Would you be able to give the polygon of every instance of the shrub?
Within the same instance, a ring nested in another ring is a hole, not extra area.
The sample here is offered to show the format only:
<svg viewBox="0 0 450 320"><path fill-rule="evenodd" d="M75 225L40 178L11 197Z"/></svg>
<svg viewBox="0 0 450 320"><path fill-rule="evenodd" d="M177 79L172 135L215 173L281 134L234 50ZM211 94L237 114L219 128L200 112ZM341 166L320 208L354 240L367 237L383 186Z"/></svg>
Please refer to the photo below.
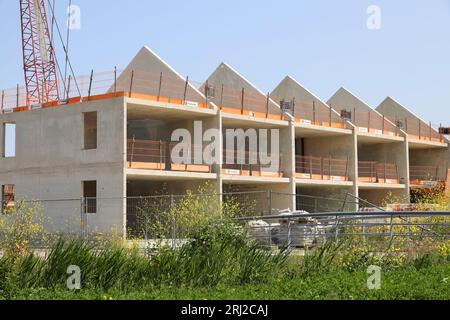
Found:
<svg viewBox="0 0 450 320"><path fill-rule="evenodd" d="M4 250L4 254L8 256L15 257L29 255L31 246L36 245L41 245L49 241L49 236L44 227L45 219L42 214L42 208L39 202L32 201L21 200L16 202L15 206L12 208L7 210L5 214L0 216L0 247Z"/></svg>

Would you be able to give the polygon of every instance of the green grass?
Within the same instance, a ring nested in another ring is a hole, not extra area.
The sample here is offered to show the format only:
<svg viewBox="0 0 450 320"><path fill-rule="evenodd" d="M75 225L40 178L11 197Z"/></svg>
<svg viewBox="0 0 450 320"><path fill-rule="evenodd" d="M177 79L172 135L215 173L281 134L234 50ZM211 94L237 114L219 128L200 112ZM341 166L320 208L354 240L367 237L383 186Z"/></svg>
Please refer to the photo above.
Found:
<svg viewBox="0 0 450 320"><path fill-rule="evenodd" d="M197 288L168 286L156 287L149 286L139 290L123 291L115 289L106 291L98 290L85 290L75 293L64 290L20 290L16 292L15 299L23 299L44 300L48 299L81 300L87 299L104 300L193 300L306 300L312 299L317 300L374 300L378 299L385 300L448 300L450 296L450 270L448 265L439 265L416 270L412 268L405 268L387 271L382 277L382 290L368 290L366 285L367 275L364 271L351 272L344 270L337 270L323 273L319 273L306 277L296 276L292 278L284 278L257 285L228 286L223 284L213 288Z"/></svg>
<svg viewBox="0 0 450 320"><path fill-rule="evenodd" d="M218 221L199 227L191 236L192 241L177 250L168 248L142 255L135 251L107 242L99 245L77 240L61 240L54 245L46 260L31 255L23 256L8 256L0 259L0 299L34 299L39 300L52 299L144 299L193 300L214 299L222 300L247 299L263 300L344 299L450 299L450 255L447 250L437 250L406 259L397 252L386 252L382 254L372 254L369 248L342 241L338 244L330 242L302 257L288 256L283 252L276 254L263 250L253 241L248 239L246 232L227 221ZM78 293L66 290L67 268L73 265L80 267L82 289ZM366 271L369 265L376 265L382 268L381 290L368 290L367 285L368 275Z"/></svg>

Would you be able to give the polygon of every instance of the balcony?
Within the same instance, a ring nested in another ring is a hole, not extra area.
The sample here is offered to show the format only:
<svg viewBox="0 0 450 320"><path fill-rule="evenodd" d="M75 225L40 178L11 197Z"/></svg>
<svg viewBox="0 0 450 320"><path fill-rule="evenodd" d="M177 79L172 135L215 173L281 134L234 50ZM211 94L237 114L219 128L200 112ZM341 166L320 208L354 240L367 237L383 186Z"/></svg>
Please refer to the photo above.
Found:
<svg viewBox="0 0 450 320"><path fill-rule="evenodd" d="M208 97L208 101L214 102L224 114L228 114L262 119L277 120L284 120L284 114L277 104L271 100L269 95L266 96L258 91L244 88L240 89L236 89L225 85L212 85L211 83L207 83L199 89Z"/></svg>
<svg viewBox="0 0 450 320"><path fill-rule="evenodd" d="M130 139L127 144L127 167L131 169L153 170L160 171L190 172L197 173L212 173L212 166L203 164L202 165L192 164L181 164L173 162L170 156L174 147L177 143L172 143L161 141L142 140ZM203 150L203 146L192 146L193 150L190 155L190 163L194 163L194 151L199 149Z"/></svg>
<svg viewBox="0 0 450 320"><path fill-rule="evenodd" d="M347 111L347 115L349 116L349 120L353 122L358 128L358 132L361 134L372 134L382 136L399 137L401 132L400 129L384 116L376 112L372 111L362 112L358 112L355 110L352 112Z"/></svg>
<svg viewBox="0 0 450 320"><path fill-rule="evenodd" d="M260 160L259 153L255 152L250 152L246 151L240 160L242 154L235 150L224 150L224 158L222 168L222 174L232 176L252 177L279 178L284 178L284 173L282 167L282 155L280 155L278 161L278 165L273 166L269 165L262 164ZM227 160L227 155L231 155L233 159L233 164L229 164Z"/></svg>
<svg viewBox="0 0 450 320"><path fill-rule="evenodd" d="M294 117L296 122L302 125L320 126L333 128L346 129L345 120L340 117L333 109L321 103L301 103L294 101L287 103L282 101L282 104L287 104L291 113Z"/></svg>
<svg viewBox="0 0 450 320"><path fill-rule="evenodd" d="M398 118L390 117L389 119L399 127L407 133L410 139L417 140L425 142L430 142L445 143L446 141L445 137L439 133L438 129L434 129L435 125L434 127L432 123L427 124L419 119L410 117Z"/></svg>
<svg viewBox="0 0 450 320"><path fill-rule="evenodd" d="M296 156L296 179L316 180L338 182L346 182L350 181L349 174L349 164L348 160L308 156Z"/></svg>
<svg viewBox="0 0 450 320"><path fill-rule="evenodd" d="M358 180L360 183L381 184L400 184L397 165L393 164L382 163L371 161L359 161L359 176Z"/></svg>
<svg viewBox="0 0 450 320"><path fill-rule="evenodd" d="M410 185L417 187L435 187L438 183L446 181L447 177L446 178L447 172L447 168L443 167L435 166L410 166Z"/></svg>

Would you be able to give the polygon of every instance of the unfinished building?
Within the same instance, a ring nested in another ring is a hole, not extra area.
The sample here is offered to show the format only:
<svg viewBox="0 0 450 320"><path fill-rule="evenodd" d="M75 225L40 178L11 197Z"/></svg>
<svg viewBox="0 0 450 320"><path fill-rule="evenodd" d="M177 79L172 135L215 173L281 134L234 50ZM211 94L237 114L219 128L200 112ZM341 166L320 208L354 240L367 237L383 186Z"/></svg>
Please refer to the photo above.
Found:
<svg viewBox="0 0 450 320"><path fill-rule="evenodd" d="M271 94L264 94L230 66L222 62L203 84L196 86L184 78L148 48L144 47L122 72L91 75L90 81L79 79L82 94L71 92L69 99L33 106L22 105L19 94L5 97L0 114L0 184L2 188L2 210L20 198L43 200L45 213L50 219L52 230L77 234L80 228L80 217L90 230L106 233L114 230L125 235L136 223L134 199L163 193L181 195L207 185L208 193L222 195L229 192L258 193L257 204L262 206L258 214L272 214L280 210L332 211L341 209L358 210L356 205L338 208L343 204L316 200L322 198L360 197L379 206L390 192L407 202L411 189L447 181L449 152L448 141L435 130L389 97L375 110L343 87L326 104L291 77L286 77ZM261 153L261 136L253 136L250 129L266 132L267 154L278 159L275 167L261 161L251 162L255 153ZM183 162L174 161L173 156L183 135L193 139L188 151L182 154ZM228 131L243 130L245 137L243 151L227 139ZM208 162L202 157L213 141L219 146L213 153L218 162ZM276 194L267 200L266 190ZM255 150L251 145L252 138L259 147ZM245 161L224 161L241 157ZM276 143L280 147L274 155Z"/></svg>

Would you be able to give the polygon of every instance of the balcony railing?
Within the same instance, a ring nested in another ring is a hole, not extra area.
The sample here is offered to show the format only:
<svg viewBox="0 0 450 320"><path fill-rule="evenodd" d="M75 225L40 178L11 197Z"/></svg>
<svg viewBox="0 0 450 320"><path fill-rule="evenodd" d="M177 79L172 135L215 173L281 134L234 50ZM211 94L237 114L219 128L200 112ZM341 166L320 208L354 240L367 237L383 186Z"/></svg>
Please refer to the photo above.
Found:
<svg viewBox="0 0 450 320"><path fill-rule="evenodd" d="M301 124L339 128L345 128L345 119L341 118L338 113L328 106L321 103L314 103L316 102L306 103L293 100L289 102L289 111L295 119L295 121Z"/></svg>
<svg viewBox="0 0 450 320"><path fill-rule="evenodd" d="M128 97L165 103L177 104L185 106L211 109L210 100L197 90L193 82L182 78L172 74L156 72L147 72L139 70L131 71L127 71L112 70L105 72L93 72L89 75L73 78L69 78L64 83L60 80L59 84L60 100L41 103L38 101L27 101L25 88L18 86L12 89L0 90L0 113L20 112L40 108L48 108L57 106L74 104L88 101L106 99L117 97Z"/></svg>
<svg viewBox="0 0 450 320"><path fill-rule="evenodd" d="M447 177L447 168L438 166L410 166L410 181L411 185L418 185L416 186L424 185L428 185L434 182L442 182L446 181Z"/></svg>
<svg viewBox="0 0 450 320"><path fill-rule="evenodd" d="M349 181L349 164L348 160L308 156L296 156L296 177L299 179L324 180L334 181L338 182L339 181L343 182L345 181Z"/></svg>
<svg viewBox="0 0 450 320"><path fill-rule="evenodd" d="M398 168L395 164L391 164L383 163L368 161L359 161L359 176L358 180L362 183L371 183L394 184L399 184L398 172Z"/></svg>
<svg viewBox="0 0 450 320"><path fill-rule="evenodd" d="M222 174L226 175L235 176L267 177L270 178L282 178L284 174L282 167L282 161L283 157L281 153L277 160L279 164L269 164L271 165L263 164L260 160L259 153L255 152L249 152L247 151L242 153L235 150L224 150L224 155L222 167ZM234 164L230 164L228 160L229 157L233 159Z"/></svg>
<svg viewBox="0 0 450 320"><path fill-rule="evenodd" d="M439 131L434 128L440 127L429 122L428 124L416 118L408 117L403 118L389 117L390 120L398 126L398 128L404 130L408 134L410 138L419 140L435 142L445 142L446 140L443 135L439 134Z"/></svg>
<svg viewBox="0 0 450 320"><path fill-rule="evenodd" d="M188 163L177 163L171 160L172 151L176 144L162 141L138 140L133 139L128 140L127 153L127 167L134 169L170 171L188 172L207 173L212 173L212 166L204 164L195 164L194 158L195 156L195 151L201 150L203 153L203 146L198 146L194 145L189 155L189 159Z"/></svg>
<svg viewBox="0 0 450 320"><path fill-rule="evenodd" d="M351 121L357 126L360 133L370 133L378 135L395 136L400 136L400 129L394 125L390 120L376 112L372 111L364 112L358 112L353 109Z"/></svg>
<svg viewBox="0 0 450 320"><path fill-rule="evenodd" d="M201 92L205 94L211 102L215 103L223 112L232 114L248 116L259 118L263 118L275 120L284 120L284 114L279 106L273 101L271 99L269 95L265 95L255 89L238 88L240 89L233 88L220 84L206 83L200 87Z"/></svg>

